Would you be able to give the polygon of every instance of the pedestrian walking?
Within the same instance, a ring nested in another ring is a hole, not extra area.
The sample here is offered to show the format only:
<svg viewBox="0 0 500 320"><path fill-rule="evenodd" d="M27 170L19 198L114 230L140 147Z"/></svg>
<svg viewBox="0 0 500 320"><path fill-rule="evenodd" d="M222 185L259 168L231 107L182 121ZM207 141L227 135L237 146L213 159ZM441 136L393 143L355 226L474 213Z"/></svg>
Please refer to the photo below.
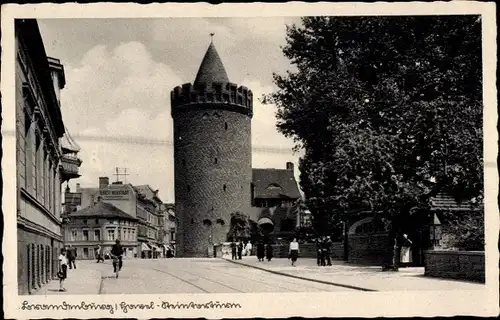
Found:
<svg viewBox="0 0 500 320"><path fill-rule="evenodd" d="M243 247L243 243L240 241L238 244L238 259L240 260L242 259Z"/></svg>
<svg viewBox="0 0 500 320"><path fill-rule="evenodd" d="M326 265L328 266L332 266L331 257L331 247L332 243L330 238L328 237L325 243L325 251Z"/></svg>
<svg viewBox="0 0 500 320"><path fill-rule="evenodd" d="M63 286L63 284L67 276L68 260L66 256L66 249L62 248L60 252L60 254L58 258L59 262L59 270L57 274L58 277L60 282L60 286L59 291L61 292L65 292L66 290Z"/></svg>
<svg viewBox="0 0 500 320"><path fill-rule="evenodd" d="M232 260L237 260L237 246L235 242L233 241L231 244L231 248Z"/></svg>
<svg viewBox="0 0 500 320"><path fill-rule="evenodd" d="M77 250L71 245L69 245L69 247L66 252L67 252L67 258L69 265L69 269L76 269L76 265L75 261L77 257Z"/></svg>
<svg viewBox="0 0 500 320"><path fill-rule="evenodd" d="M264 261L265 255L265 246L263 242L262 241L258 241L260 242L257 245L257 257L259 261Z"/></svg>
<svg viewBox="0 0 500 320"><path fill-rule="evenodd" d="M289 257L291 260L292 264L295 268L295 264L298 258L299 252L299 245L296 239L294 238L289 247Z"/></svg>
<svg viewBox="0 0 500 320"><path fill-rule="evenodd" d="M97 259L97 263L102 262L100 261L104 262L103 254L102 249L102 248L99 244L96 251Z"/></svg>
<svg viewBox="0 0 500 320"><path fill-rule="evenodd" d="M266 257L268 261L269 263L273 257L273 248L271 244L267 244L266 249Z"/></svg>
<svg viewBox="0 0 500 320"><path fill-rule="evenodd" d="M320 243L319 239L316 239L315 243L316 245L317 263L318 266L322 266L322 260L323 262L322 254L323 256L321 241Z"/></svg>

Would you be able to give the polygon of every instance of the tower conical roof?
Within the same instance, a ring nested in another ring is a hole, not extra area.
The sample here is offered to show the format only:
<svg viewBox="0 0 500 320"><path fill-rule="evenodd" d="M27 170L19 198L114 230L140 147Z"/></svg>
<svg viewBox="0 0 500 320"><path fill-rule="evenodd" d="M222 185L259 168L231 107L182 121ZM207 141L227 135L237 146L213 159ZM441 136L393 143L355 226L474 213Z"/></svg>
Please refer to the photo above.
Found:
<svg viewBox="0 0 500 320"><path fill-rule="evenodd" d="M195 85L203 83L211 83L216 82L225 83L230 82L226 72L223 64L217 52L213 43L211 43L207 50L204 57L197 74L196 78L194 82Z"/></svg>

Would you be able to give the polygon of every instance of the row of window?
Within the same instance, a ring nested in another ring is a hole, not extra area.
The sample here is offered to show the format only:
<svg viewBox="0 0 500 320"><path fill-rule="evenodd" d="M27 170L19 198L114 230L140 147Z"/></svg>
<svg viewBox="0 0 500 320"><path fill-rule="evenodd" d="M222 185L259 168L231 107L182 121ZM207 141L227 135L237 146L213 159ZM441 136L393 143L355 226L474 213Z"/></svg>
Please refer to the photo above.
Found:
<svg viewBox="0 0 500 320"><path fill-rule="evenodd" d="M136 223L131 221L125 220L119 220L111 219L107 219L107 223L113 224L115 225L134 226L135 226ZM98 223L103 221L99 219L91 220L84 219L83 221L82 219L82 223L86 225L91 225L89 224L95 223L96 225L100 224Z"/></svg>
<svg viewBox="0 0 500 320"><path fill-rule="evenodd" d="M59 193L60 186L58 170L56 165L49 153L48 149L43 140L42 128L37 128L38 122L29 115L28 109L33 109L33 106L29 106L28 100L25 101L24 116L25 125L24 130L24 150L19 149L21 153L20 158L24 161L20 161L22 166L21 171L24 175L24 183L23 187L47 209L51 212L58 213Z"/></svg>
<svg viewBox="0 0 500 320"><path fill-rule="evenodd" d="M295 202L292 200L271 199L256 199L254 200L254 204L253 206L261 208L266 208L275 207L277 206L289 208L289 207L293 207Z"/></svg>
<svg viewBox="0 0 500 320"><path fill-rule="evenodd" d="M153 214L144 208L140 206L137 206L137 217L150 223L156 226L161 226L163 225L163 221L162 217L159 217Z"/></svg>
<svg viewBox="0 0 500 320"><path fill-rule="evenodd" d="M123 227L116 229L115 228L111 229L107 228L106 231L106 238L103 240L112 241L119 239L127 241L136 241L136 232L134 228L129 228ZM70 233L70 241L101 241L101 229L89 230L84 230L72 229Z"/></svg>
<svg viewBox="0 0 500 320"><path fill-rule="evenodd" d="M147 226L142 226L142 225L138 227L138 235L144 237L152 238L153 239L157 239L158 235L158 231L154 229Z"/></svg>

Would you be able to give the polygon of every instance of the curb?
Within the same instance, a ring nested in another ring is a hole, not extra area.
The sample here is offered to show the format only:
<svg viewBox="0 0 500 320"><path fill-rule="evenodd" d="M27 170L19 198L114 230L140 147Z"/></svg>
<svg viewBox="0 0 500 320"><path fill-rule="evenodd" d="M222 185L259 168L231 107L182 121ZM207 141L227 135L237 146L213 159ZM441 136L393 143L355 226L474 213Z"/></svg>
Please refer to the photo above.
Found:
<svg viewBox="0 0 500 320"><path fill-rule="evenodd" d="M318 283L335 286L347 288L361 291L370 292L378 292L378 290L376 290L348 285L337 283L321 280L294 275L287 273L282 272L268 269L240 262L233 261L226 258L223 258L223 260L239 265L248 267L264 271L275 274L289 277Z"/></svg>

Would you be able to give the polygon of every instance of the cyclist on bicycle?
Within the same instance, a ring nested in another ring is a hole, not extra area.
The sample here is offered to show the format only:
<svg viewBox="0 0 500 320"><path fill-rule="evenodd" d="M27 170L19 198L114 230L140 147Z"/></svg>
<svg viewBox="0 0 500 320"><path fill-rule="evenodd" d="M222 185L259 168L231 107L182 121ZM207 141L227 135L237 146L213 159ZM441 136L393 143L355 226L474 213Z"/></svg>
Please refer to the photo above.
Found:
<svg viewBox="0 0 500 320"><path fill-rule="evenodd" d="M115 242L115 246L114 244L111 251L111 255L113 259L113 265L114 273L116 273L116 277L118 277L118 273L121 269L123 264L122 258L123 252L123 248L120 243L120 240L117 239Z"/></svg>

